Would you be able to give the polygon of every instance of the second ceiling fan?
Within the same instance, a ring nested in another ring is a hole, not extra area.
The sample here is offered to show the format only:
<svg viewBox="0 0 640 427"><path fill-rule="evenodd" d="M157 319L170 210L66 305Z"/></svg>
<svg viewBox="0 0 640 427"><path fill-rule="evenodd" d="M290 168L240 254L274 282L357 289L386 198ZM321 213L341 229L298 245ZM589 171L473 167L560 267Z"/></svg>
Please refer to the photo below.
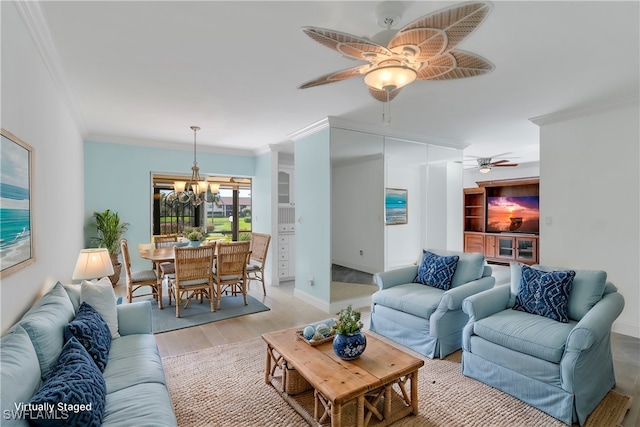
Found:
<svg viewBox="0 0 640 427"><path fill-rule="evenodd" d="M469 157L474 157L471 159L464 160L464 162L477 162L477 168L480 173L487 173L491 171L493 167L514 167L519 165L516 163L511 163L509 159L500 158L511 153L504 153L489 157L484 157L468 156ZM495 157L499 160L492 161Z"/></svg>

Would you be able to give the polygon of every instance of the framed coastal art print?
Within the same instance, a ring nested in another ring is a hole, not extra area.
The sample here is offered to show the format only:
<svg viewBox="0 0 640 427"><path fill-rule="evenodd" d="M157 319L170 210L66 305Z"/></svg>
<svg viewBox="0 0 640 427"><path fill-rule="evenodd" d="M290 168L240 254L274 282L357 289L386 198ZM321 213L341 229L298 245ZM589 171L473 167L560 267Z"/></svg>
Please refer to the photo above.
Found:
<svg viewBox="0 0 640 427"><path fill-rule="evenodd" d="M0 278L3 278L31 264L36 260L34 256L32 188L33 178L33 148L8 131L1 129L0 164L0 263L1 267Z"/></svg>
<svg viewBox="0 0 640 427"><path fill-rule="evenodd" d="M408 191L406 189L386 188L385 193L385 225L394 225L407 224L408 221L407 214Z"/></svg>

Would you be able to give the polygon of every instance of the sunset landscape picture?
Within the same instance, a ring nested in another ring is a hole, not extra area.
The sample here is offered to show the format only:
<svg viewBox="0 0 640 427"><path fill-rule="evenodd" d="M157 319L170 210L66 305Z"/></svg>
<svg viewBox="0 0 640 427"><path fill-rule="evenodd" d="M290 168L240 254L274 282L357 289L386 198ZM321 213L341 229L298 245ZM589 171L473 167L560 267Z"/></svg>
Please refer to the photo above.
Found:
<svg viewBox="0 0 640 427"><path fill-rule="evenodd" d="M539 233L539 196L520 196L518 197L488 197L487 202L487 231L492 232L506 232Z"/></svg>

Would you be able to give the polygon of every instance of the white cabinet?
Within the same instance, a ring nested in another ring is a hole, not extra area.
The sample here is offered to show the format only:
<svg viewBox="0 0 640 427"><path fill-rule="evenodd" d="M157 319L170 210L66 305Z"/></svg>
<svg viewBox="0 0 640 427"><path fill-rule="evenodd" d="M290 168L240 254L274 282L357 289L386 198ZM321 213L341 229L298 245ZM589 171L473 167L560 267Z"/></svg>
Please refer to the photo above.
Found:
<svg viewBox="0 0 640 427"><path fill-rule="evenodd" d="M290 206L294 205L294 191L293 168L285 166L280 166L278 174L278 201L279 205L286 205Z"/></svg>
<svg viewBox="0 0 640 427"><path fill-rule="evenodd" d="M293 166L285 165L280 164L278 174L278 235L277 246L278 276L280 280L292 280L295 276L295 216Z"/></svg>
<svg viewBox="0 0 640 427"><path fill-rule="evenodd" d="M278 235L277 249L278 251L278 275L280 279L285 280L292 279L295 275L295 235L291 233L283 233Z"/></svg>

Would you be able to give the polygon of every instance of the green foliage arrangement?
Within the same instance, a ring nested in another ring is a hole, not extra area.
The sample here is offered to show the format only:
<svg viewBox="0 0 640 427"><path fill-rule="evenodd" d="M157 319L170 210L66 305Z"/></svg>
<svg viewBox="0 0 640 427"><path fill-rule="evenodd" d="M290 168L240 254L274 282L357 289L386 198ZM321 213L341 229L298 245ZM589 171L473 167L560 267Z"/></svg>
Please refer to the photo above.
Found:
<svg viewBox="0 0 640 427"><path fill-rule="evenodd" d="M100 247L107 248L110 255L117 255L120 250L120 245L119 243L125 232L129 227L129 223L121 222L118 213L108 209L103 212L95 212L94 216L98 233L98 237L92 238L92 242Z"/></svg>
<svg viewBox="0 0 640 427"><path fill-rule="evenodd" d="M351 305L337 313L338 317L335 324L334 328L336 332L344 335L348 335L356 333L360 331L364 324L360 321L361 317L361 313L353 309Z"/></svg>
<svg viewBox="0 0 640 427"><path fill-rule="evenodd" d="M185 229L184 232L184 236L190 241L202 241L205 236L205 234L203 230L199 227L195 227L193 228Z"/></svg>

